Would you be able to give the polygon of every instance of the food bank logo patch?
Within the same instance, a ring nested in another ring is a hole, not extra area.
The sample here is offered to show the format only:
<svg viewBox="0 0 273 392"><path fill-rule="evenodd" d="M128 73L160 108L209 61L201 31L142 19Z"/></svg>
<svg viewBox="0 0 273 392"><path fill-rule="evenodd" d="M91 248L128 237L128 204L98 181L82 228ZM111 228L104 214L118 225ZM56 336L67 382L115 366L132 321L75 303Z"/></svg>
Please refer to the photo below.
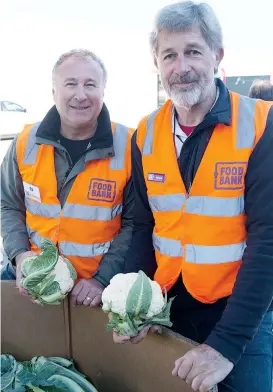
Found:
<svg viewBox="0 0 273 392"><path fill-rule="evenodd" d="M107 180L95 178L91 179L91 180L89 185L87 198L90 200L102 201L107 202L113 202L116 196L116 181Z"/></svg>
<svg viewBox="0 0 273 392"><path fill-rule="evenodd" d="M247 166L247 162L217 162L215 166L215 171L214 176L215 174L214 188L220 190L236 190L244 188L244 177L246 172Z"/></svg>

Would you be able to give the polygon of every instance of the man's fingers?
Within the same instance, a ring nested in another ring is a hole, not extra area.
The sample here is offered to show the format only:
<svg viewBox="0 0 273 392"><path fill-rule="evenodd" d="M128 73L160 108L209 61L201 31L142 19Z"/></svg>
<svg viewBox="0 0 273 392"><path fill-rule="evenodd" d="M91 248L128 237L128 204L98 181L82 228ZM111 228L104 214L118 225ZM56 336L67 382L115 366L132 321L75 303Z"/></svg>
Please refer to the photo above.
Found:
<svg viewBox="0 0 273 392"><path fill-rule="evenodd" d="M101 294L97 294L99 295L96 295L93 299L90 304L90 307L96 307L100 305L101 303L101 298L102 298Z"/></svg>
<svg viewBox="0 0 273 392"><path fill-rule="evenodd" d="M178 375L181 379L186 380L187 377L192 368L193 364L193 362L191 358L184 358L184 359L181 364L178 370Z"/></svg>
<svg viewBox="0 0 273 392"><path fill-rule="evenodd" d="M79 305L83 305L83 303L86 299L88 302L89 305L91 303L89 302L93 300L93 295L89 292L89 288L83 285L81 290L76 299L76 305L81 306Z"/></svg>
<svg viewBox="0 0 273 392"><path fill-rule="evenodd" d="M93 301L94 298L92 294L90 293L88 293L85 298L83 302L82 303L83 306L90 306L92 301ZM82 291L80 295L81 295L83 291Z"/></svg>
<svg viewBox="0 0 273 392"><path fill-rule="evenodd" d="M175 366L172 372L173 377L174 376L178 376L178 371L184 359L184 357L182 357L180 358L175 361Z"/></svg>
<svg viewBox="0 0 273 392"><path fill-rule="evenodd" d="M147 335L151 327L149 324L148 326L146 326L141 330L137 336L131 338L131 343L133 344L137 344L143 340Z"/></svg>
<svg viewBox="0 0 273 392"><path fill-rule="evenodd" d="M192 389L195 391L199 391L200 386L203 381L207 376L207 375L206 371L203 371L203 372L195 376L192 381L190 385L191 385Z"/></svg>
<svg viewBox="0 0 273 392"><path fill-rule="evenodd" d="M161 327L157 325L153 325L152 327L151 325L150 332L157 333L155 332L161 333L162 332L162 328Z"/></svg>
<svg viewBox="0 0 273 392"><path fill-rule="evenodd" d="M29 294L27 290L28 289L26 289L19 285L17 285L18 289L20 293L21 294L27 296L29 296Z"/></svg>
<svg viewBox="0 0 273 392"><path fill-rule="evenodd" d="M81 281L79 281L73 289L71 295L71 300L72 306L76 306L77 304L77 300L78 296L81 291L83 287Z"/></svg>
<svg viewBox="0 0 273 392"><path fill-rule="evenodd" d="M215 372L213 372L208 375L206 375L203 379L199 388L199 392L207 392L212 388L218 383L222 381L222 379L217 379L217 381L216 382L215 376Z"/></svg>
<svg viewBox="0 0 273 392"><path fill-rule="evenodd" d="M193 380L198 376L205 373L206 371L206 375L208 372L206 368L207 367L201 366L192 366L192 367L185 380L188 385L192 385Z"/></svg>
<svg viewBox="0 0 273 392"><path fill-rule="evenodd" d="M128 336L121 336L117 334L117 333L113 331L113 339L114 343L119 344L123 344L129 341L130 339L130 337Z"/></svg>

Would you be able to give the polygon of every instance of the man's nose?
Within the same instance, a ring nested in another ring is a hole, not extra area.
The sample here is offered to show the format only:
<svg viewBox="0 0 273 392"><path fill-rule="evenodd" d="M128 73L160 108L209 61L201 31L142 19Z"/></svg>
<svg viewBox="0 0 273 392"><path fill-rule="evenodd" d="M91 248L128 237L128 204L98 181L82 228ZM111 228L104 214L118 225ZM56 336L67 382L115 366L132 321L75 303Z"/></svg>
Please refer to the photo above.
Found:
<svg viewBox="0 0 273 392"><path fill-rule="evenodd" d="M189 62L189 61L185 56L181 55L177 57L175 65L175 72L179 75L183 76L187 74L188 74L191 69Z"/></svg>
<svg viewBox="0 0 273 392"><path fill-rule="evenodd" d="M87 97L84 89L83 86L78 86L75 94L75 98L80 102L81 102L85 101Z"/></svg>

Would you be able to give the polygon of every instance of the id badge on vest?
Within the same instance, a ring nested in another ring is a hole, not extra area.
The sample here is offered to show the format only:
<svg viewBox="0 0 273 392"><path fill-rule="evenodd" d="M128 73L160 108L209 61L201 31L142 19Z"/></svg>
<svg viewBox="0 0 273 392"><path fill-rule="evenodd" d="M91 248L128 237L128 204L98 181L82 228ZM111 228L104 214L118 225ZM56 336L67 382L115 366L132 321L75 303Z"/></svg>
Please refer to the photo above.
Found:
<svg viewBox="0 0 273 392"><path fill-rule="evenodd" d="M40 191L39 188L31 184L24 182L23 183L24 189L26 197L27 197L37 202L41 203Z"/></svg>

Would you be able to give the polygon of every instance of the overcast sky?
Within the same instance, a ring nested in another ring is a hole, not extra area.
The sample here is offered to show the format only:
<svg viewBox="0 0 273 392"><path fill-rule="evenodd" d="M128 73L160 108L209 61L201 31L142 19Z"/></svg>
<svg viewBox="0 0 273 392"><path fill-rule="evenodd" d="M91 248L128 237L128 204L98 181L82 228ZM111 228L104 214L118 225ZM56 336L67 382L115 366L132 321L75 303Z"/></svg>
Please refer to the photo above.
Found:
<svg viewBox="0 0 273 392"><path fill-rule="evenodd" d="M156 107L156 79L152 71L153 67L148 45L148 34L151 29L154 14L159 8L175 1L151 0L96 0L79 0L75 1L63 0L0 0L1 61L0 66L0 99L13 100L26 107L36 120L40 120L52 104L51 89L51 69L60 54L75 47L87 48L97 53L105 63L109 76L105 99L111 113L113 120L122 122L130 126L135 126L140 118ZM273 0L250 1L246 0L209 0L219 18L223 28L225 48L225 57L223 65L228 75L273 74Z"/></svg>

